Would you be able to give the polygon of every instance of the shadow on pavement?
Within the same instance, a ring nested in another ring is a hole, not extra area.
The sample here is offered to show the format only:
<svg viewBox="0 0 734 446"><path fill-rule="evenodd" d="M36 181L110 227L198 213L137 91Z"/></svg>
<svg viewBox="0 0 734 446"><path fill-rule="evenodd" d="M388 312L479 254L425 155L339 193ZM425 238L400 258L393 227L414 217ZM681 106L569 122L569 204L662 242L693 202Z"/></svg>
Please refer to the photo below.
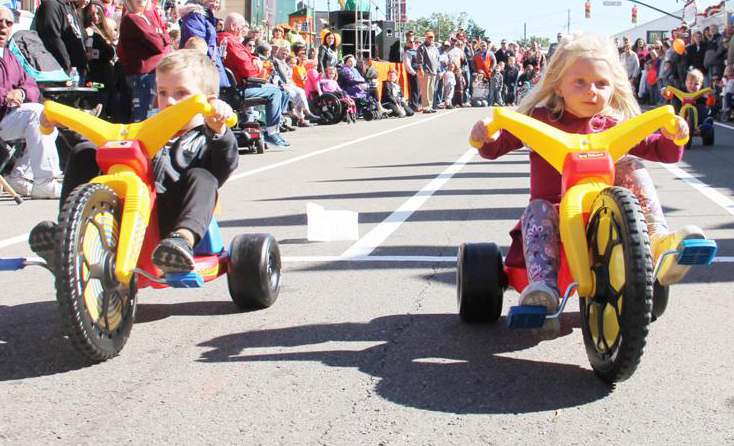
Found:
<svg viewBox="0 0 734 446"><path fill-rule="evenodd" d="M258 200L262 202L283 201L320 200L337 199L362 199L381 198L404 197L411 197L415 195L417 191L412 190L410 191L391 191L369 192L355 193L296 196ZM434 196L456 196L511 195L526 195L530 193L529 188L494 188L490 189L446 189L438 190L433 193Z"/></svg>
<svg viewBox="0 0 734 446"><path fill-rule="evenodd" d="M236 306L231 300L225 301L206 301L187 302L167 304L138 303L135 318L135 324L147 323L164 319L173 316L212 316L236 314L250 312L247 310L243 310Z"/></svg>
<svg viewBox="0 0 734 446"><path fill-rule="evenodd" d="M399 164L391 165L358 166L352 167L355 169L370 168L400 168L405 167L409 168L414 167L429 167L450 166L456 163L452 162L427 162L425 163ZM476 165L485 166L496 164L529 165L529 158L525 160L488 160L466 163L466 166Z"/></svg>
<svg viewBox="0 0 734 446"><path fill-rule="evenodd" d="M61 330L59 309L56 301L46 301L10 306L0 305L0 381L5 381L51 375L80 369L92 365L79 354Z"/></svg>
<svg viewBox="0 0 734 446"><path fill-rule="evenodd" d="M382 397L397 404L433 411L456 413L521 413L543 411L577 406L601 399L610 394L613 388L599 380L590 370L574 365L508 357L511 353L535 346L538 341L531 333L511 332L504 328L504 319L493 325L468 325L460 323L458 316L450 314L420 314L379 317L367 323L345 323L313 325L245 332L215 338L199 345L210 349L201 355L201 362L304 361L319 362L332 367L352 367L379 379L374 390ZM330 342L357 342L373 341L379 344L360 350L352 350L347 343L339 350L314 350L314 345ZM277 353L251 354L248 349L302 347L310 351ZM567 323L562 336L571 334Z"/></svg>
<svg viewBox="0 0 734 446"><path fill-rule="evenodd" d="M506 207L508 208L464 209L451 209L419 210L414 212L407 221L411 222L459 221L518 220L522 214L524 207ZM270 226L295 226L307 224L306 213L292 214L273 217L226 220L219 221L220 227L247 227ZM393 212L359 212L359 223L381 223Z"/></svg>

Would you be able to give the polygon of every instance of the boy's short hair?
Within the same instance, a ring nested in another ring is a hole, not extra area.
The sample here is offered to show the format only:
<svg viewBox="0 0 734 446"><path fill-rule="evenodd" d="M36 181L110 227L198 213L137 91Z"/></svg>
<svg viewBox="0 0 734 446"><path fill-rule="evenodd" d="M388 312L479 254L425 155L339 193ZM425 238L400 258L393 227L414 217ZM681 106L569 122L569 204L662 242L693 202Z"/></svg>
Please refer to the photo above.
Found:
<svg viewBox="0 0 734 446"><path fill-rule="evenodd" d="M217 95L219 90L219 73L217 68L213 61L197 50L191 49L182 49L171 53L162 58L156 68L156 73L180 73L186 71L193 73L197 79L200 88L203 93L207 95Z"/></svg>
<svg viewBox="0 0 734 446"><path fill-rule="evenodd" d="M208 46L205 40L198 37L190 37L186 42L184 46L185 49L190 49L195 50L206 55L208 52Z"/></svg>
<svg viewBox="0 0 734 446"><path fill-rule="evenodd" d="M392 68L388 70L387 74L389 75L393 73L398 74L397 70L393 68Z"/></svg>
<svg viewBox="0 0 734 446"><path fill-rule="evenodd" d="M704 79L704 75L703 74L700 70L696 69L689 70L686 76L686 80L690 78L702 83Z"/></svg>

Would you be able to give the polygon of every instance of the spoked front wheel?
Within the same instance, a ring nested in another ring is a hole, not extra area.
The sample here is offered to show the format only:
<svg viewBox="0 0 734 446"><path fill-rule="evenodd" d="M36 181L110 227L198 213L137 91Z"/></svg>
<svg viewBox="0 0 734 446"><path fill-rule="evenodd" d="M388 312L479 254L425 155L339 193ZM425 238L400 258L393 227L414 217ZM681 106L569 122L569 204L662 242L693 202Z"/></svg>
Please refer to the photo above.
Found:
<svg viewBox="0 0 734 446"><path fill-rule="evenodd" d="M62 209L59 219L59 268L56 280L57 297L65 330L74 346L91 361L103 361L116 356L126 343L133 324L136 305L136 288L134 280L127 285L116 280L114 270L119 238L119 230L121 215L121 204L112 189L103 184L85 184L76 188L69 196Z"/></svg>
<svg viewBox="0 0 734 446"><path fill-rule="evenodd" d="M594 371L602 380L611 383L625 380L633 374L642 356L650 322L653 290L652 273L652 260L646 226L641 208L636 198L629 190L619 187L609 187L601 192L593 203L587 227L587 239L592 267L596 280L595 292L591 297L580 297L580 310L582 318L582 330L588 358Z"/></svg>

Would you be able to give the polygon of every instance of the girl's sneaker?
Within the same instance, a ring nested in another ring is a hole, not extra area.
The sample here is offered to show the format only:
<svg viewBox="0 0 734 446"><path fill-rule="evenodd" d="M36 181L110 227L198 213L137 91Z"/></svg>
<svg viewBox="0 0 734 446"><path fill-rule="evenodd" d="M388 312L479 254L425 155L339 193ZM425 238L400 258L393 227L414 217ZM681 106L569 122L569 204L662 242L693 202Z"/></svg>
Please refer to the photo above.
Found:
<svg viewBox="0 0 734 446"><path fill-rule="evenodd" d="M560 297L559 292L553 287L551 287L542 282L533 282L523 289L519 299L519 306L530 305L545 306L547 314L551 315L557 313ZM549 340L558 337L560 330L560 322L558 318L546 319L541 328L532 330L536 335L542 339Z"/></svg>
<svg viewBox="0 0 734 446"><path fill-rule="evenodd" d="M650 236L651 249L655 265L664 252L668 250L680 250L682 242L686 239L704 239L705 235L701 228L693 225L689 225L680 229L673 233L657 233ZM664 260L658 272L657 280L661 285L666 286L677 283L683 279L690 269L691 265L678 265L675 255L669 255Z"/></svg>

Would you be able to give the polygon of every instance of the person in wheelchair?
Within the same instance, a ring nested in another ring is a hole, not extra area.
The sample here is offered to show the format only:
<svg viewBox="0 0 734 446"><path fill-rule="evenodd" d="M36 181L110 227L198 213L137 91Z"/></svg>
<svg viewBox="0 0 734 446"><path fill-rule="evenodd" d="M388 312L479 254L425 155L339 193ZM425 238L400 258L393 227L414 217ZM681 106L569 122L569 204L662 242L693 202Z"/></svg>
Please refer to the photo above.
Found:
<svg viewBox="0 0 734 446"><path fill-rule="evenodd" d="M219 79L217 66L206 55L191 49L183 49L165 56L156 68L157 101L159 108L163 110L185 99L198 94L206 94L216 114L206 119L200 114L195 117L168 142L152 161L157 195L156 203L161 234L165 234L152 254L152 262L165 273L189 272L194 269L193 247L204 237L213 216L219 189L238 166L239 153L235 137L225 122L232 112L231 107L217 98ZM101 173L96 158L96 146L77 134L78 140L69 159L69 166L65 175L61 197L61 207L77 186L88 182ZM57 224L51 221L43 221L34 227L29 236L29 243L32 250L46 261L52 271L55 267ZM46 122L44 117L43 124L47 126L58 124Z"/></svg>
<svg viewBox="0 0 734 446"><path fill-rule="evenodd" d="M379 104L369 93L371 86L359 72L356 67L356 61L354 56L349 55L344 58L344 64L340 71L339 80L340 84L345 92L356 104L358 115L365 117L369 120L380 115Z"/></svg>
<svg viewBox="0 0 734 446"><path fill-rule="evenodd" d="M338 82L337 68L333 66L328 66L315 84L315 91L314 104L319 113L324 124L335 124L342 121L355 122L357 113L356 105L353 99L346 94L341 88Z"/></svg>
<svg viewBox="0 0 734 446"><path fill-rule="evenodd" d="M520 103L518 111L567 132L585 134L601 132L641 113L624 69L619 60L618 52L609 38L587 34L573 34L563 38L546 72L537 85ZM561 258L558 207L561 197L561 174L539 155L530 150L530 202L511 234L513 241L507 256L506 265L527 267L529 284L521 293L519 305L544 305L550 314L557 312L560 294L557 284ZM675 144L672 139L684 139L688 134L687 122L676 115L677 135L672 134L664 129L646 138L616 163L615 183L632 191L640 202L646 220L654 263L668 249L678 249L685 238L705 238L702 230L694 226L687 226L675 232L669 230L653 181L640 158L667 163L677 163L683 156L683 147ZM479 152L483 158L493 159L523 147L521 140L504 131L489 136L487 126L491 119L477 122L472 131L472 139L484 143ZM666 286L680 281L691 267L680 265L670 256L664 260L658 278L661 285ZM557 336L559 327L557 319L550 319L540 336L551 338Z"/></svg>
<svg viewBox="0 0 734 446"><path fill-rule="evenodd" d="M225 19L222 32L218 34L219 47L225 52L224 65L233 72L238 85L244 86L244 98L263 98L267 99L265 121L266 129L264 139L268 144L286 149L291 145L280 135L279 130L283 113L286 109L288 101L288 95L280 88L274 85L266 83L264 79L258 77L261 73L263 68L258 57L254 55L255 40L247 41L251 49L241 43L243 36L249 31L249 26L242 15L238 13L229 13Z"/></svg>
<svg viewBox="0 0 734 446"><path fill-rule="evenodd" d="M34 79L27 75L17 59L5 46L10 36L13 24L13 13L6 7L0 5L0 69L4 75L0 79L0 137L5 141L23 139L26 143L26 149L17 161L7 180L9 184L18 194L40 199L56 199L60 197L61 185L57 179L61 175L58 152L55 142L57 135L56 130L50 135L42 135L39 130L39 120L43 110L43 105L39 103L40 91Z"/></svg>

